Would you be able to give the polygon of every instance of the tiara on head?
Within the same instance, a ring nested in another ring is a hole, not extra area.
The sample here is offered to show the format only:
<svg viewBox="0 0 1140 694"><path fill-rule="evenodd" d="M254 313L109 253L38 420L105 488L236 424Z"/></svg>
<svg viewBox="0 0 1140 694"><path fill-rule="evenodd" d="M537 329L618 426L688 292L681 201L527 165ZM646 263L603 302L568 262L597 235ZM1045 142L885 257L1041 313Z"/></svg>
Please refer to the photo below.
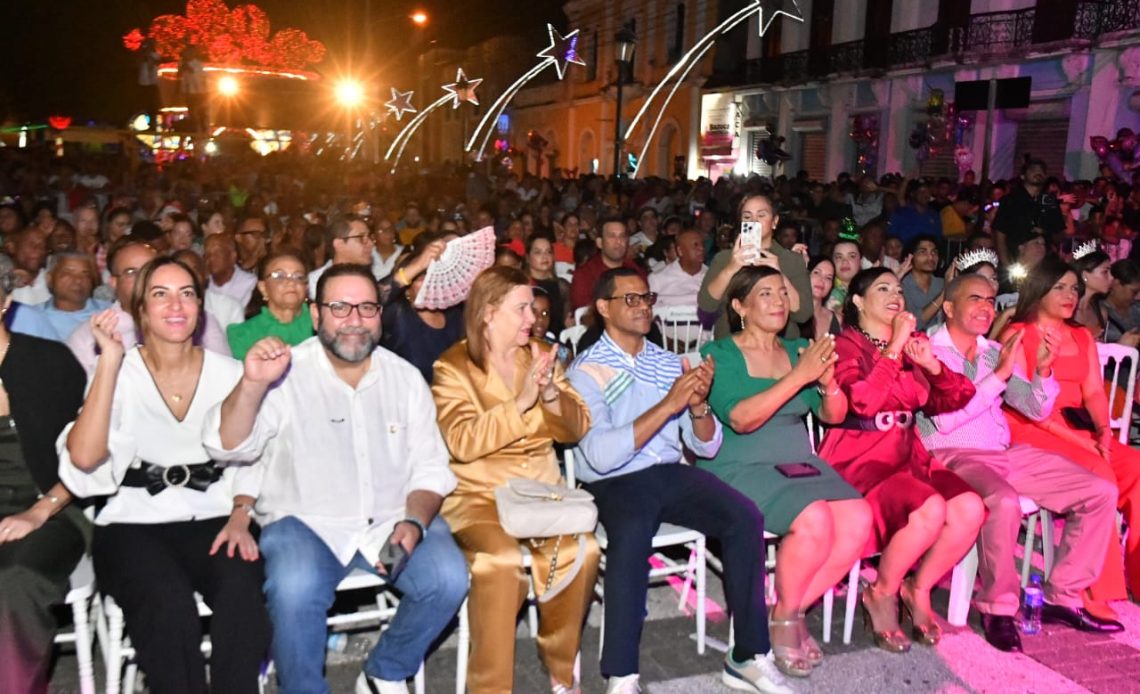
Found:
<svg viewBox="0 0 1140 694"><path fill-rule="evenodd" d="M985 248L980 248L974 250L965 252L959 255L955 262L955 266L959 272L964 271L980 263L988 263L998 268L999 259L997 255L993 250Z"/></svg>
<svg viewBox="0 0 1140 694"><path fill-rule="evenodd" d="M1091 239L1075 249L1072 256L1074 261L1082 258L1100 249L1097 239Z"/></svg>

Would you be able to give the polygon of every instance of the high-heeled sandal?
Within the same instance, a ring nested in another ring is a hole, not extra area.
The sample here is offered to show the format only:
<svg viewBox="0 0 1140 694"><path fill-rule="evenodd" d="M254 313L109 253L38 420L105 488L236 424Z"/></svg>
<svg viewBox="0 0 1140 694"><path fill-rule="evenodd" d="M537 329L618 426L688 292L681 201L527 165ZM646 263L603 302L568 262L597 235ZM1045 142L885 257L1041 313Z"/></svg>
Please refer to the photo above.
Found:
<svg viewBox="0 0 1140 694"><path fill-rule="evenodd" d="M812 670L812 665L805 655L801 647L796 647L777 644L773 638L771 644L774 664L784 674L791 677L802 678L808 677ZM798 618L785 620L769 620L769 626L770 630L775 627L795 627L794 631L798 639L799 633L799 626L803 621Z"/></svg>
<svg viewBox="0 0 1140 694"><path fill-rule="evenodd" d="M900 602L907 618L911 620L912 626L911 633L913 640L927 647L932 647L938 644L942 636L942 628L933 614L925 615L926 624L919 624L915 617L914 607L903 596L903 591L900 591ZM915 590L913 579L909 578L903 582L912 596Z"/></svg>
<svg viewBox="0 0 1140 694"><path fill-rule="evenodd" d="M797 614L800 624L800 633L801 649L809 663L814 667L818 667L824 659L824 655L819 644L811 635L806 625L806 614L801 612Z"/></svg>
<svg viewBox="0 0 1140 694"><path fill-rule="evenodd" d="M910 642L899 626L898 621L898 600L896 595L880 596L870 583L862 591L860 595L860 606L862 611L865 628L877 647L883 650L894 653L904 653L910 650ZM871 610L868 606L868 602L873 604L882 600L888 600L890 612L882 617L886 627L873 621Z"/></svg>

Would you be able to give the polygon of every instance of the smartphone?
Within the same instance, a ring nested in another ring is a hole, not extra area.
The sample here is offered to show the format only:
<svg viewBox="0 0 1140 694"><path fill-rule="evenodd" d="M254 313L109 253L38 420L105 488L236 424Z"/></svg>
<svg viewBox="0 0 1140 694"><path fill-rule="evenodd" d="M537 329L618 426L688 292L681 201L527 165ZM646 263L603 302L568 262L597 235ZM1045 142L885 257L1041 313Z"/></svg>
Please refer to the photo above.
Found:
<svg viewBox="0 0 1140 694"><path fill-rule="evenodd" d="M799 463L779 464L775 466L776 470L786 477L791 479L821 476L821 471L812 464L806 463Z"/></svg>
<svg viewBox="0 0 1140 694"><path fill-rule="evenodd" d="M752 247L758 250L762 249L761 223L754 221L743 221L741 224L741 245L745 247Z"/></svg>
<svg viewBox="0 0 1140 694"><path fill-rule="evenodd" d="M378 563L383 566L386 572L386 580L390 583L394 583L402 572L408 560L409 556L406 550L397 542L393 542L392 537L390 536L380 551L379 556Z"/></svg>

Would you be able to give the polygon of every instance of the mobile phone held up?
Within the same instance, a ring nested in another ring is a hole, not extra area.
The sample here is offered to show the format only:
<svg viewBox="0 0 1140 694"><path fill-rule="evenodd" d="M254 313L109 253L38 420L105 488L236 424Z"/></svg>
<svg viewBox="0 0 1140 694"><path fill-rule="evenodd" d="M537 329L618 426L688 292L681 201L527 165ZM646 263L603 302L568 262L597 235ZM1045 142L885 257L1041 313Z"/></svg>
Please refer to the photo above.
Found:
<svg viewBox="0 0 1140 694"><path fill-rule="evenodd" d="M755 264L760 257L762 245L762 241L761 226L759 222L753 221L743 221L741 224L740 241L742 249L746 250L746 258L745 262L749 264Z"/></svg>
<svg viewBox="0 0 1140 694"><path fill-rule="evenodd" d="M405 567L409 557L407 552L402 545L393 541L390 535L379 553L378 564L382 565L386 573L386 578L389 583L394 583L397 579Z"/></svg>

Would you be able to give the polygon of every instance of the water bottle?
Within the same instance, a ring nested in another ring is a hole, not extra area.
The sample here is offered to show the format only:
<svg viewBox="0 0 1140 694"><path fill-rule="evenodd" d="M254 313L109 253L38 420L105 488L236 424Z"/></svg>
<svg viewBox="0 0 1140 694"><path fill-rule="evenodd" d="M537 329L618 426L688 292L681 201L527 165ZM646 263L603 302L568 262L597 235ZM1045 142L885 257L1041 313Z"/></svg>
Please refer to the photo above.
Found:
<svg viewBox="0 0 1140 694"><path fill-rule="evenodd" d="M1044 599L1039 577L1035 575L1024 589L1021 625L1022 634L1031 635L1039 633L1041 629L1041 616Z"/></svg>
<svg viewBox="0 0 1140 694"><path fill-rule="evenodd" d="M326 645L328 652L345 653L349 641L348 634L344 632L335 632L328 635Z"/></svg>

